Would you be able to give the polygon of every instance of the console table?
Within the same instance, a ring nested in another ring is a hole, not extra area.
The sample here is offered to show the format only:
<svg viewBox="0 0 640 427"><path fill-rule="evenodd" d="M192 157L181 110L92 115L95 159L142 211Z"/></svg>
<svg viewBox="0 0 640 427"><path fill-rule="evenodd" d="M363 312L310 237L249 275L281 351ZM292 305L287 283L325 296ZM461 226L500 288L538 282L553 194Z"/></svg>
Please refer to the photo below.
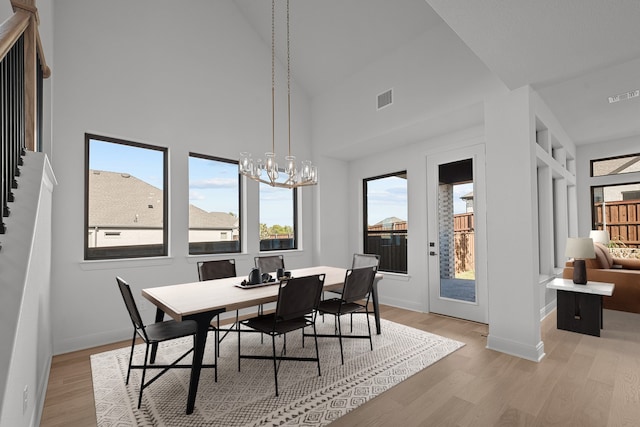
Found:
<svg viewBox="0 0 640 427"><path fill-rule="evenodd" d="M602 296L612 296L614 288L614 283L609 283L589 281L584 285L575 284L572 280L568 279L556 278L546 285L547 288L557 290L557 328L600 337L600 330L603 326L602 301Z"/></svg>

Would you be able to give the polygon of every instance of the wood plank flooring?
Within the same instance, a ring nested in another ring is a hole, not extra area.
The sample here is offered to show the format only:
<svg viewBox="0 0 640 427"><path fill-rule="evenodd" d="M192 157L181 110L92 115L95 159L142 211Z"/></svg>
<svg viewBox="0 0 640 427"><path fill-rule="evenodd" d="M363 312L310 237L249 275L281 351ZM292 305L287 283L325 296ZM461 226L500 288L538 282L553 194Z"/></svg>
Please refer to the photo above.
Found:
<svg viewBox="0 0 640 427"><path fill-rule="evenodd" d="M604 312L604 329L600 338L557 330L555 313L543 321L542 332L546 355L542 362L535 363L486 349L487 326L448 317L413 312L381 305L382 316L386 319L462 341L466 346L335 421L332 426L492 426L640 426L640 315L608 310ZM53 357L41 426L88 427L96 424L89 355L125 346L126 342L109 345Z"/></svg>

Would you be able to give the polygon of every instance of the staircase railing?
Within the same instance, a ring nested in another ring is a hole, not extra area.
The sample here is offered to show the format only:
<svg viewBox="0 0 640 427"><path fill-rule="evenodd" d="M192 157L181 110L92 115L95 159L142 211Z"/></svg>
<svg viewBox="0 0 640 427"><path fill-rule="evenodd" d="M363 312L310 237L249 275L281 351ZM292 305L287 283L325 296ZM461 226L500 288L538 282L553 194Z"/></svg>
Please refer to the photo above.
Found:
<svg viewBox="0 0 640 427"><path fill-rule="evenodd" d="M3 219L10 215L10 204L16 198L13 191L19 185L16 179L20 174L20 167L26 150L35 151L42 151L42 79L50 77L50 69L47 67L38 30L39 16L34 0L12 0L14 14L0 25L0 199L0 235L8 232Z"/></svg>

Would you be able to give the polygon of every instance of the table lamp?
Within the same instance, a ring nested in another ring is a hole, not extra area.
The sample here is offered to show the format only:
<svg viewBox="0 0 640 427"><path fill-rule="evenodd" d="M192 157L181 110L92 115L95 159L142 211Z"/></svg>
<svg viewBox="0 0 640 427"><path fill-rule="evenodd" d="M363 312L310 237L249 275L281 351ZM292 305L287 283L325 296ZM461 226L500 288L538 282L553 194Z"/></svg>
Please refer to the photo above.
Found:
<svg viewBox="0 0 640 427"><path fill-rule="evenodd" d="M604 246L608 246L610 239L608 231L604 230L591 230L590 233L589 237L593 240L594 243L600 243L604 245Z"/></svg>
<svg viewBox="0 0 640 427"><path fill-rule="evenodd" d="M583 285L587 283L587 275L585 259L590 259L595 258L595 252L592 238L568 238L566 246L565 256L574 259L573 266L573 283Z"/></svg>

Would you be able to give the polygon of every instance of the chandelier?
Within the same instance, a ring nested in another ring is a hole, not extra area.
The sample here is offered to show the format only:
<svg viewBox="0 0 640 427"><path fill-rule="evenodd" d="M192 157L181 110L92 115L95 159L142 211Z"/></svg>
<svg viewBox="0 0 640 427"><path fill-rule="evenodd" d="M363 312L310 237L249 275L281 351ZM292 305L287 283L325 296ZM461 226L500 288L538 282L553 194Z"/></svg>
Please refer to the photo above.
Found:
<svg viewBox="0 0 640 427"><path fill-rule="evenodd" d="M272 83L271 87L272 113L272 146L270 152L266 152L263 159L253 160L251 153L245 152L240 153L239 170L241 174L253 180L267 184L273 187L288 188L295 188L303 186L315 185L318 181L317 167L307 160L301 162L300 168L296 162L296 158L291 153L291 87L290 54L289 9L289 0L286 1L287 56L287 100L288 122L288 155L284 157L284 168L279 168L275 151L275 29L275 0L272 0L272 30L271 71Z"/></svg>

